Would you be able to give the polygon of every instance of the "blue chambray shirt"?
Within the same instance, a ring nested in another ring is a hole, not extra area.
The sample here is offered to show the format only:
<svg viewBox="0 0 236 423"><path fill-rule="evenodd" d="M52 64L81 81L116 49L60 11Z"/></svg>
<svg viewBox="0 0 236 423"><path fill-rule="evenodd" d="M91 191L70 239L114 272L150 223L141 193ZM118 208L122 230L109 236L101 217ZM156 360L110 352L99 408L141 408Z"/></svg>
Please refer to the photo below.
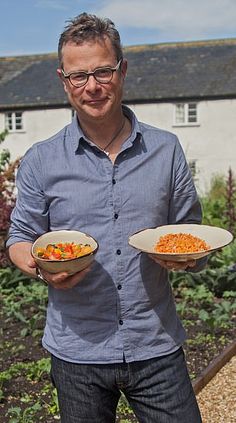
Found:
<svg viewBox="0 0 236 423"><path fill-rule="evenodd" d="M144 253L140 252L128 245L129 236L142 229L162 225L180 223L201 223L201 210L187 164L180 143L175 135L139 122L131 111L124 105L124 112L132 122L132 132L113 164L106 154L86 140L75 117L71 123L50 139L35 144L27 152L21 163L17 178L18 198L12 217L8 246L19 241L33 241L41 234L50 230L71 229L83 231L98 239L99 247L92 269L77 286L69 290L59 290L49 287L49 297L46 324L42 343L49 352L66 361L84 363L107 363L122 362L125 357L127 362L148 359L173 352L182 344L185 338L185 332L177 315L167 272Z"/></svg>

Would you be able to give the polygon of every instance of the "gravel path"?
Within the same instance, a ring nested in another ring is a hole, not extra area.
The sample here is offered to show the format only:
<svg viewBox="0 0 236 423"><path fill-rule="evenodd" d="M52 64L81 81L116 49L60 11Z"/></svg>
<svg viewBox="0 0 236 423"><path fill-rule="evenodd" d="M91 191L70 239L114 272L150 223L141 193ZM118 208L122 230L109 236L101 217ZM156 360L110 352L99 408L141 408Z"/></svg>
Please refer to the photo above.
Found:
<svg viewBox="0 0 236 423"><path fill-rule="evenodd" d="M236 356L234 356L216 375L200 392L197 396L198 402L201 412L203 423L236 423Z"/></svg>

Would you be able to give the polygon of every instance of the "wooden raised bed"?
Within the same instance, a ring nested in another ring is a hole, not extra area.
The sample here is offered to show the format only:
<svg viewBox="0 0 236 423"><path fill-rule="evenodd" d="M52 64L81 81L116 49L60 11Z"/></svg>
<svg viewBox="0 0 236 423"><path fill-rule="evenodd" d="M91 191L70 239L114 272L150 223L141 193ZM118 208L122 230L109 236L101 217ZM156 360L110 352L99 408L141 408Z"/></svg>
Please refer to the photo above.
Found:
<svg viewBox="0 0 236 423"><path fill-rule="evenodd" d="M232 343L224 349L220 355L214 359L200 375L197 379L193 381L193 385L194 391L196 395L202 390L224 365L235 355L236 355L236 341Z"/></svg>

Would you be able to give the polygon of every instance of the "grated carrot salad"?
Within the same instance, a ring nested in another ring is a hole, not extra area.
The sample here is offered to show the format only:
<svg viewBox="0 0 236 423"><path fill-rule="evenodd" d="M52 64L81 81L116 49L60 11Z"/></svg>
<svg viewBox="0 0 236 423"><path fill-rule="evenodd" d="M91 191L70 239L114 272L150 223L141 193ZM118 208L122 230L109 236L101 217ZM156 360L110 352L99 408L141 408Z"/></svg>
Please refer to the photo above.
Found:
<svg viewBox="0 0 236 423"><path fill-rule="evenodd" d="M203 240L198 237L194 236L190 234L182 233L171 233L160 237L158 242L154 248L155 251L161 253L190 253L204 251L210 249L210 246Z"/></svg>

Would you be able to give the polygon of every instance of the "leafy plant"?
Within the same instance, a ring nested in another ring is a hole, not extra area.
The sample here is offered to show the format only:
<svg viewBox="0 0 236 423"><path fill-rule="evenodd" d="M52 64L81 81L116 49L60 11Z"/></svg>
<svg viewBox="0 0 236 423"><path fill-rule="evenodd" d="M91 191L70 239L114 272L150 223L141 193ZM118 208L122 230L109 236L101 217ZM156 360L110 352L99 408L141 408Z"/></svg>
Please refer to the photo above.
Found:
<svg viewBox="0 0 236 423"><path fill-rule="evenodd" d="M227 229L235 235L236 227L236 184L234 176L231 168L229 168L227 178L222 175L216 175L212 178L209 192L203 197L201 199L203 210L203 223L206 224L222 227Z"/></svg>
<svg viewBox="0 0 236 423"><path fill-rule="evenodd" d="M182 287L180 297L178 302L177 300L176 308L178 312L181 316L190 313L194 316L198 315L199 304L202 307L206 307L212 303L214 296L205 285L201 284L193 288Z"/></svg>
<svg viewBox="0 0 236 423"><path fill-rule="evenodd" d="M212 177L209 191L206 195L201 198L202 207L203 211L203 223L209 225L221 227L225 227L226 221L221 217L225 215L226 201L226 183L225 179L223 175L216 175Z"/></svg>
<svg viewBox="0 0 236 423"><path fill-rule="evenodd" d="M33 337L42 336L44 323L46 314L46 309L48 297L47 288L46 286L23 274L17 269L12 267L8 268L0 268L1 292L2 311L5 316L5 320L9 322L16 321L23 323L23 327L20 332L21 337L32 335Z"/></svg>
<svg viewBox="0 0 236 423"><path fill-rule="evenodd" d="M0 268L0 270L1 290L5 291L5 290L9 289L14 291L14 289L18 286L20 282L23 282L24 286L32 284L33 280L24 274L18 269L14 267L7 267L5 268Z"/></svg>
<svg viewBox="0 0 236 423"><path fill-rule="evenodd" d="M228 177L226 187L226 209L225 213L226 217L227 227L228 230L235 234L236 220L236 187L235 182L231 168L230 168L228 172Z"/></svg>
<svg viewBox="0 0 236 423"><path fill-rule="evenodd" d="M29 380L33 381L35 380L39 381L43 376L44 374L48 374L50 370L50 358L43 358L35 362L24 363L20 362L16 363L6 370L0 373L0 401L4 396L3 387L6 382L22 374Z"/></svg>
<svg viewBox="0 0 236 423"><path fill-rule="evenodd" d="M46 394L50 393L50 402L45 402L45 404L50 414L52 414L56 419L58 415L58 419L60 418L59 415L59 406L57 393L56 388L53 388L52 390L52 384L47 383L43 388L42 390L42 394Z"/></svg>
<svg viewBox="0 0 236 423"><path fill-rule="evenodd" d="M2 294L3 310L8 319L14 319L18 320L23 323L24 323L24 327L21 332L21 336L25 336L31 334L34 336L41 332L38 327L40 321L44 322L45 318L47 301L47 291L46 287L42 284L37 284L35 281L31 280L31 284L25 286L21 280L17 287L13 289L3 289ZM28 315L28 310L31 310L29 317Z"/></svg>
<svg viewBox="0 0 236 423"><path fill-rule="evenodd" d="M124 395L122 394L119 401L117 409L117 411L121 418L120 421L120 423L128 423L132 422L128 419L130 418L134 418L134 414L131 408L130 407L128 402Z"/></svg>
<svg viewBox="0 0 236 423"><path fill-rule="evenodd" d="M229 326L233 324L231 322L230 324L231 317L233 313L236 309L236 302L230 303L232 302L224 300L217 304L214 304L213 308L210 312L204 309L200 310L199 314L199 318L205 322L206 322L208 326L212 329L220 328L224 328Z"/></svg>
<svg viewBox="0 0 236 423"><path fill-rule="evenodd" d="M2 239L2 243L0 251L0 266L4 267L10 264L4 250L4 243L6 236L10 223L10 216L12 211L15 204L15 172L17 168L19 163L18 159L12 162L10 152L8 149L3 149L0 153L0 231ZM3 142L7 134L7 131L5 131L0 134L0 144Z"/></svg>
<svg viewBox="0 0 236 423"><path fill-rule="evenodd" d="M9 423L35 423L35 416L38 411L42 409L41 403L37 402L35 403L29 407L28 407L23 410L19 407L13 407L9 408L5 416L9 416Z"/></svg>

